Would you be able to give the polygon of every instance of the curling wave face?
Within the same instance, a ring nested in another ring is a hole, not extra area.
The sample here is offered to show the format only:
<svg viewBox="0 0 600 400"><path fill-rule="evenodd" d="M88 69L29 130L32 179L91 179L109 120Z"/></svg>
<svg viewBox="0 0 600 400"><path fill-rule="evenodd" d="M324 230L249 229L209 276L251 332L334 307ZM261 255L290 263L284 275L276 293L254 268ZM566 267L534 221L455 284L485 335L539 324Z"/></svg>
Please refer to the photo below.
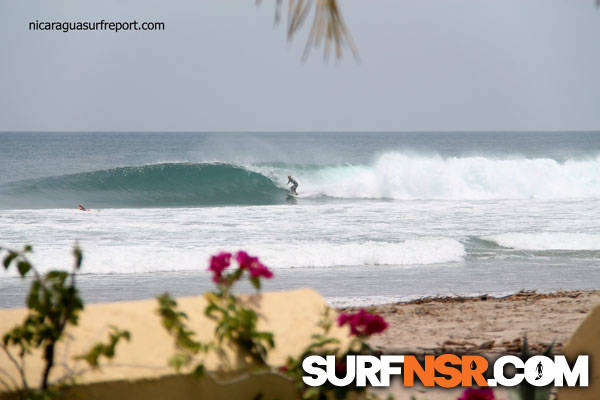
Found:
<svg viewBox="0 0 600 400"><path fill-rule="evenodd" d="M448 200L555 199L600 199L600 158L569 160L561 162L548 158L525 158L453 157L429 156L389 151L377 157L371 164L313 165L270 163L239 165L228 163L165 163L131 167L123 167L5 183L0 186L0 208L69 208L81 202L95 208L164 207L189 207L231 205L261 205L282 204L286 202L286 177L291 174L300 182L299 192L302 198L383 199L405 200L424 199Z"/></svg>
<svg viewBox="0 0 600 400"><path fill-rule="evenodd" d="M164 163L135 167L124 167L13 182L0 186L0 205L4 208L70 208L79 203L89 204L92 208L109 208L191 206L272 204L285 201L284 189L278 188L272 180L260 174L235 165L220 163Z"/></svg>

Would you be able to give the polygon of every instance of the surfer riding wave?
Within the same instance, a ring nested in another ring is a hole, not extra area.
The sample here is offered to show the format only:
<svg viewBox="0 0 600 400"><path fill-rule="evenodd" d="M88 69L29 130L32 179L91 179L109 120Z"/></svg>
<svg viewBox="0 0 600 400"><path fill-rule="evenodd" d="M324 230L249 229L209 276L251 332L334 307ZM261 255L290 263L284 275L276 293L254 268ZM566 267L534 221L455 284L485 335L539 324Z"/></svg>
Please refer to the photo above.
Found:
<svg viewBox="0 0 600 400"><path fill-rule="evenodd" d="M288 180L287 184L291 184L290 190L292 194L297 195L297 193L296 189L298 186L298 182L290 176L288 176Z"/></svg>

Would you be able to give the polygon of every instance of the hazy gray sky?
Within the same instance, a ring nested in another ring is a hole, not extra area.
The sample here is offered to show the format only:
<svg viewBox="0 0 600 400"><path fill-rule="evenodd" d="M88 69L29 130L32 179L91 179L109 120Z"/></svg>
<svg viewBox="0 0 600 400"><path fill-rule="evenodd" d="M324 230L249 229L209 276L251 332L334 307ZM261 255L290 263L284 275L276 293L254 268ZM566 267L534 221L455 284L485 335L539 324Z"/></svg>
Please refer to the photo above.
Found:
<svg viewBox="0 0 600 400"><path fill-rule="evenodd" d="M265 0L257 9L253 0L113 0L91 1L69 0L0 0L0 130L193 131L290 131L533 130L600 130L600 13L591 0L341 0L342 12L360 52L361 62L357 64L348 53L343 63L323 63L322 53L314 49L307 63L300 63L308 26L288 45L284 26L273 28L274 0ZM28 31L28 22L37 20L141 20L165 21L167 30L155 32L58 32Z"/></svg>

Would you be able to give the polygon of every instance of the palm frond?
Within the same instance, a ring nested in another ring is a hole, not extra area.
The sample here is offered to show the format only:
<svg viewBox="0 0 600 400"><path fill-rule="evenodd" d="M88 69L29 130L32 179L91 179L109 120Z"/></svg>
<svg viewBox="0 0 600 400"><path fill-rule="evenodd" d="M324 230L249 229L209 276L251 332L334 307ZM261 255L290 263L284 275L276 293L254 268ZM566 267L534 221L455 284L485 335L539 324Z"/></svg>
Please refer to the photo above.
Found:
<svg viewBox="0 0 600 400"><path fill-rule="evenodd" d="M313 47L317 48L323 46L325 59L328 59L329 55L334 47L336 59L341 59L343 55L343 48L348 47L357 61L359 58L357 49L342 16L337 0L288 0L287 38L290 42L303 26L307 20L312 10L314 9L314 15L307 41L303 54L302 59L306 60L310 52ZM277 0L275 7L275 17L274 21L275 25L279 25L281 18L282 0ZM256 4L260 6L261 0L256 0Z"/></svg>
<svg viewBox="0 0 600 400"><path fill-rule="evenodd" d="M302 59L306 59L312 47L320 47L323 43L325 59L329 57L332 45L335 49L335 54L337 59L341 59L343 54L343 48L347 45L355 57L358 61L358 52L344 21L336 0L317 0L314 18Z"/></svg>
<svg viewBox="0 0 600 400"><path fill-rule="evenodd" d="M309 14L313 4L313 0L288 0L288 23L287 36L288 40L292 40L294 35L303 25L306 19Z"/></svg>

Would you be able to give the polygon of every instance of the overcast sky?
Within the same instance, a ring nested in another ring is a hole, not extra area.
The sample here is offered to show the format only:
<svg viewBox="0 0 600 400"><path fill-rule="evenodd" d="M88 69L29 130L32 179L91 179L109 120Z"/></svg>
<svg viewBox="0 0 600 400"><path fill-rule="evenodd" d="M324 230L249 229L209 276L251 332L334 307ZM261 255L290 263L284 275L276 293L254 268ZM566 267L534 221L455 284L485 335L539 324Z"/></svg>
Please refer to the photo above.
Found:
<svg viewBox="0 0 600 400"><path fill-rule="evenodd" d="M355 62L347 51L344 61L324 63L321 51L314 49L306 63L300 62L308 27L304 28L291 44L286 42L284 26L273 28L274 0L266 0L257 8L253 0L110 0L94 1L66 0L0 0L0 130L103 131L402 131L431 130L600 130L600 13L590 0L341 0L341 10L359 50L361 63ZM58 32L28 31L28 23L37 19L54 21L145 20L166 22L166 30L153 32Z"/></svg>

